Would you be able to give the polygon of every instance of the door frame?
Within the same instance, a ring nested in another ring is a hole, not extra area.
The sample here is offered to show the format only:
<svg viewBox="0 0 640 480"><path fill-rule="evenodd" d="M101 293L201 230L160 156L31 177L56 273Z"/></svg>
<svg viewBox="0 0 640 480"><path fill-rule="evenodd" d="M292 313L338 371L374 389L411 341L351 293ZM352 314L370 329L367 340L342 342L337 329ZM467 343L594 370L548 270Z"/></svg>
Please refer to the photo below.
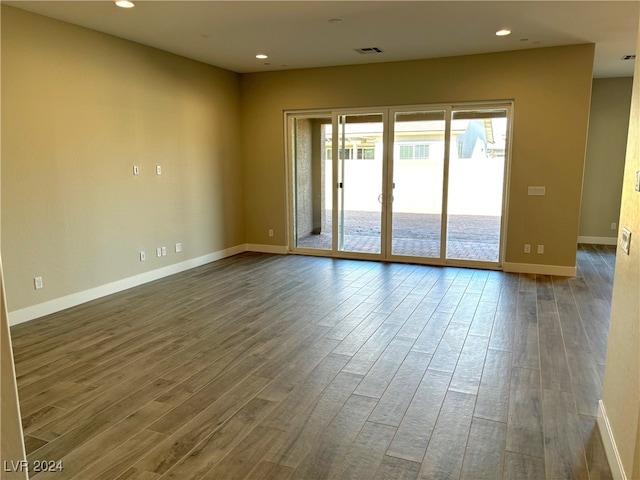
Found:
<svg viewBox="0 0 640 480"><path fill-rule="evenodd" d="M446 266L467 267L501 270L504 262L508 221L514 114L515 108L513 100L487 101L405 105L323 109L285 110L283 114L286 186L286 203L287 253L331 257L337 258L371 260ZM502 209L500 228L499 258L497 262L488 262L446 258L447 209L451 127L452 113L457 110L470 110L472 109L503 109L507 111L507 141L505 145L505 154L503 178ZM392 216L393 212L390 200L393 190L393 154L394 114L400 112L425 111L445 109L445 153L443 179L442 220L440 258L391 255ZM384 195L381 223L381 254L338 251L338 184L338 119L340 115L365 115L368 114L383 114L383 154L382 191ZM325 250L295 247L295 211L293 203L295 197L294 158L290 136L291 120L295 118L320 118L318 117L332 118L332 150L332 203L332 249Z"/></svg>

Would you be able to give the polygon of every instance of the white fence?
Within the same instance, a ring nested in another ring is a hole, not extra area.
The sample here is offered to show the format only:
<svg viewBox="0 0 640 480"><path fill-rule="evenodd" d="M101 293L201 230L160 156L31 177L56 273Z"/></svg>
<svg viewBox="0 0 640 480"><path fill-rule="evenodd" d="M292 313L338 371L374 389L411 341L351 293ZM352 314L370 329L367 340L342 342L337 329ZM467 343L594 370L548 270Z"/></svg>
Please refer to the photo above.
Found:
<svg viewBox="0 0 640 480"><path fill-rule="evenodd" d="M456 215L483 215L500 216L502 211L504 157L491 158L451 159L449 176L448 213ZM397 165L394 171L393 211L399 213L414 213L437 214L441 212L442 204L442 179L443 171L442 161L432 160L397 160ZM345 160L344 191L344 210L367 211L380 211L379 196L382 192L382 160ZM326 181L326 198L330 200L332 182ZM331 173L331 162L327 160L326 171Z"/></svg>

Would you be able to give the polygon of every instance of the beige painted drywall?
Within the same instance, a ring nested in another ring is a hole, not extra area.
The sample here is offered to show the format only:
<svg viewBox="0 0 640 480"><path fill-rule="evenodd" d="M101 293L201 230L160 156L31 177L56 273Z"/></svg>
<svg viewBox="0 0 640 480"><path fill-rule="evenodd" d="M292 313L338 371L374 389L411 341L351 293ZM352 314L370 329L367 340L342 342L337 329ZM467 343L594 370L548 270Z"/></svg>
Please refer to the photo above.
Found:
<svg viewBox="0 0 640 480"><path fill-rule="evenodd" d="M245 242L242 165L239 154L239 75L141 45L2 5L2 241L7 298L10 312L239 245ZM44 289L36 291L33 287L34 276L43 276ZM168 255L157 259L154 249L166 245ZM140 250L145 250L147 261L139 262ZM155 175L155 165L162 165L162 176ZM174 244L183 244L183 252L175 253ZM133 176L133 165L140 166L140 175Z"/></svg>
<svg viewBox="0 0 640 480"><path fill-rule="evenodd" d="M629 115L633 77L607 78L594 79L593 84L584 177L579 233L580 237L617 238L617 230L611 230L611 223L618 223L622 191L622 183L629 122Z"/></svg>
<svg viewBox="0 0 640 480"><path fill-rule="evenodd" d="M625 227L632 231L629 255L624 254L619 248L616 261L607 355L602 396L602 400L627 478L640 479L640 264L640 193L635 191L636 172L640 170L640 62L636 62L634 76L629 129L624 173L620 222L620 227ZM640 35L637 42L640 50Z"/></svg>
<svg viewBox="0 0 640 480"><path fill-rule="evenodd" d="M27 479L27 470L21 462L26 461L17 388L10 333L4 293L4 282L2 272L2 266L0 261L0 351L1 373L0 398L0 470L1 468L0 478L8 480L13 479Z"/></svg>
<svg viewBox="0 0 640 480"><path fill-rule="evenodd" d="M14 362L5 293L2 259L0 254L0 467L3 471L0 475L2 479L28 479L27 469L21 468L26 458L17 387ZM1 190L1 167L0 169L0 194ZM7 464L9 472L5 472ZM0 153L1 151L1 136L0 138ZM2 17L0 10L0 23Z"/></svg>
<svg viewBox="0 0 640 480"><path fill-rule="evenodd" d="M243 147L247 243L282 245L286 244L286 203L283 110L304 109L497 100L514 100L512 167L506 253L507 262L575 267L576 245L591 86L594 45L573 46L407 62L246 74L241 77L242 91ZM545 245L545 255L523 254L524 243ZM528 185L544 185L548 194L544 197L527 196ZM478 185L478 190L469 194L482 195L482 185ZM274 238L267 237L269 228L274 230Z"/></svg>

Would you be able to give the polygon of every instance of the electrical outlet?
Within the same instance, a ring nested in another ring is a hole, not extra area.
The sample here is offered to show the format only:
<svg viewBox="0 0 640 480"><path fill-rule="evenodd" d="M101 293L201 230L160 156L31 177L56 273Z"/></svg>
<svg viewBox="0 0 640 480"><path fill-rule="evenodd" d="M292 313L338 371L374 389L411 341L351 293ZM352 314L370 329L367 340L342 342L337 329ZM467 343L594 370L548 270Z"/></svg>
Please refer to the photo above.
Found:
<svg viewBox="0 0 640 480"><path fill-rule="evenodd" d="M531 253L531 245L529 244L525 244L524 247L524 253L527 254Z"/></svg>
<svg viewBox="0 0 640 480"><path fill-rule="evenodd" d="M41 276L39 276L34 278L34 287L37 291L37 289L42 289L43 287L43 281Z"/></svg>
<svg viewBox="0 0 640 480"><path fill-rule="evenodd" d="M273 237L274 233L273 229L269 229L268 232L269 237Z"/></svg>
<svg viewBox="0 0 640 480"><path fill-rule="evenodd" d="M537 248L537 254L544 254L544 245L538 245Z"/></svg>
<svg viewBox="0 0 640 480"><path fill-rule="evenodd" d="M139 258L140 256L140 261L143 262L146 260L146 255L144 251L140 251Z"/></svg>
<svg viewBox="0 0 640 480"><path fill-rule="evenodd" d="M611 230L617 230L617 223L613 222L611 224Z"/></svg>
<svg viewBox="0 0 640 480"><path fill-rule="evenodd" d="M156 168L156 174L158 175L162 175L162 169L161 165L157 165Z"/></svg>
<svg viewBox="0 0 640 480"><path fill-rule="evenodd" d="M166 256L167 252L167 250L165 246L161 247L161 252L162 256Z"/></svg>
<svg viewBox="0 0 640 480"><path fill-rule="evenodd" d="M178 253L182 251L182 243L176 243L175 246L175 252Z"/></svg>
<svg viewBox="0 0 640 480"><path fill-rule="evenodd" d="M156 248L156 255L157 257L161 257L162 255L162 251L161 247L157 247L159 248Z"/></svg>

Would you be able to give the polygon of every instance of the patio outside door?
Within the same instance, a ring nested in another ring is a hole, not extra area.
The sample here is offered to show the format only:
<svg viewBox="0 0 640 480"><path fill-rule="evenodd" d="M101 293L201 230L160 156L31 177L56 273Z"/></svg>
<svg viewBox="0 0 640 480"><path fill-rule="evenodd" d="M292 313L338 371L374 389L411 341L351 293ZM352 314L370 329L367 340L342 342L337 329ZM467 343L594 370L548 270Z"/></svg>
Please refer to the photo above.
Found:
<svg viewBox="0 0 640 480"><path fill-rule="evenodd" d="M401 256L440 259L444 251L443 234L443 203L445 163L447 143L445 139L447 133L446 124L447 110L442 110L424 111L394 112L393 133L394 142L392 159L393 164L390 188L393 192L391 208L391 256Z"/></svg>
<svg viewBox="0 0 640 480"><path fill-rule="evenodd" d="M477 107L447 106L328 112L317 114L291 114L287 115L289 155L292 160L292 251L343 257L393 260L432 264L464 264L472 262L477 266L499 267L501 260L501 235L503 228L506 160L508 153L510 104L494 104Z"/></svg>
<svg viewBox="0 0 640 480"><path fill-rule="evenodd" d="M325 255L333 254L355 257L381 257L383 250L384 197L383 190L385 155L384 127L386 115L381 113L349 113L341 114L328 112L323 114L295 114L287 117L288 149L291 160L292 200L292 247L296 251Z"/></svg>
<svg viewBox="0 0 640 480"><path fill-rule="evenodd" d="M500 258L501 232L503 212L505 158L507 147L508 110L504 108L500 109L485 108L481 109L454 109L451 116L451 131L447 194L446 259L498 263Z"/></svg>
<svg viewBox="0 0 640 480"><path fill-rule="evenodd" d="M389 257L429 258L441 263L476 262L499 264L500 257L503 210L505 159L508 142L508 108L446 108L439 110L393 111L393 129L392 176L388 187L393 190L389 226L391 240Z"/></svg>
<svg viewBox="0 0 640 480"><path fill-rule="evenodd" d="M338 142L337 182L338 228L337 249L342 252L376 254L382 254L383 228L383 211L385 198L383 176L384 166L384 129L383 114L374 113L370 114L338 115Z"/></svg>

